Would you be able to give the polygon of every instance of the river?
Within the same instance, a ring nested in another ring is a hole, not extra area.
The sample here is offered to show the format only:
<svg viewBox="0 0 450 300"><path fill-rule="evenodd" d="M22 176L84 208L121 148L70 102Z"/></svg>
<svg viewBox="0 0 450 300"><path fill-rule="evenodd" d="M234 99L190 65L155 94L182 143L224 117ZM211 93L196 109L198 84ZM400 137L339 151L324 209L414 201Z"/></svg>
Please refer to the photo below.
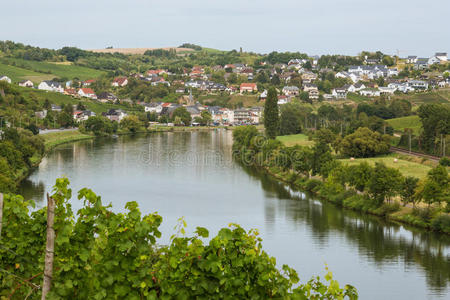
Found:
<svg viewBox="0 0 450 300"><path fill-rule="evenodd" d="M157 212L163 216L161 245L167 242L181 216L185 218L190 233L198 226L209 228L211 236L230 223L238 223L246 229L257 228L263 239L263 248L272 256L276 257L278 265L287 264L298 271L301 281L305 282L313 275L324 275L326 264L340 283L350 283L358 289L361 299L450 299L450 237L386 222L378 218L344 210L329 203L317 200L252 169L246 169L231 159L232 131L220 130L204 132L155 133L135 136L122 136L116 139L106 138L77 142L60 146L51 151L43 160L37 169L21 184L20 193L26 197L35 199L39 208L45 205L44 196L58 177L65 176L69 178L74 195L72 202L75 210L82 206L75 193L83 187L89 187L102 197L104 203L112 203L114 211L123 211L126 201L137 201L143 213Z"/></svg>

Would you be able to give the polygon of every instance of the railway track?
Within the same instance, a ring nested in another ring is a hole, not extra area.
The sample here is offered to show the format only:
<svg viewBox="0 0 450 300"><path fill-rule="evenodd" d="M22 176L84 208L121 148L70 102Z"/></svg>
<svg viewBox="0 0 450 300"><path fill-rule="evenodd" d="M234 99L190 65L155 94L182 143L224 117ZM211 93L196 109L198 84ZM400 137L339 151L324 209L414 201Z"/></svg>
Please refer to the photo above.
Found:
<svg viewBox="0 0 450 300"><path fill-rule="evenodd" d="M401 148L391 146L390 149L391 152L403 154L420 157L426 158L430 160L438 162L440 159L440 157L421 153L419 152L411 151Z"/></svg>

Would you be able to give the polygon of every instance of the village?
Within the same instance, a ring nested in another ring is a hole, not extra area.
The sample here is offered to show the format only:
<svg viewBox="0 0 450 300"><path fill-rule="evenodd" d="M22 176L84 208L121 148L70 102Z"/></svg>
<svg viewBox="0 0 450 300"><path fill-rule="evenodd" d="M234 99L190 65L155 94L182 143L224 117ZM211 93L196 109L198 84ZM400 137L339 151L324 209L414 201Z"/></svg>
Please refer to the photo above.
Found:
<svg viewBox="0 0 450 300"><path fill-rule="evenodd" d="M357 95L371 99L397 94L416 93L450 86L449 71L437 72L429 72L430 69L438 70L441 65L445 66L448 60L447 53L436 53L431 58L420 58L413 56L402 58L385 56L381 59L364 57L363 64L343 66L345 70L335 72L332 68L320 66L320 56L314 56L302 59L291 59L286 63L271 64L264 61L256 68L242 63L208 66L195 66L183 69L181 74L173 73L166 69L152 69L142 73L137 73L112 78L109 89L97 94L93 87L98 79L94 78L82 81L71 80L64 82L48 80L40 82L37 86L30 80L23 80L16 83L20 86L51 92L61 93L77 98L85 98L103 103L125 103L131 106L141 106L144 112L155 115L155 121L162 120L170 126L175 125L170 121L174 111L179 107L185 107L191 116L193 123L184 125L201 125L197 121L201 116L202 112L207 111L212 117L208 125L216 125L230 126L235 125L260 124L264 102L267 96L267 91L261 83L269 83L277 86L278 98L278 106L298 100L309 103L327 101L331 103L348 99L350 95ZM157 98L150 101L142 101L138 99L120 98L116 95L133 80L143 82L151 87L163 85L175 95L176 101L163 101ZM193 93L205 95L250 95L258 99L257 105L250 107L223 107L200 102L194 98ZM110 109L101 114L108 119L119 122L129 114L125 109ZM81 122L96 114L89 110L79 110L74 106L73 115L74 121ZM402 70L394 66L389 67L382 62L394 65L393 60L404 62ZM47 112L43 110L35 113L38 118L45 118ZM61 112L60 106L52 104L51 111ZM6 75L0 75L0 79L11 83L11 79Z"/></svg>

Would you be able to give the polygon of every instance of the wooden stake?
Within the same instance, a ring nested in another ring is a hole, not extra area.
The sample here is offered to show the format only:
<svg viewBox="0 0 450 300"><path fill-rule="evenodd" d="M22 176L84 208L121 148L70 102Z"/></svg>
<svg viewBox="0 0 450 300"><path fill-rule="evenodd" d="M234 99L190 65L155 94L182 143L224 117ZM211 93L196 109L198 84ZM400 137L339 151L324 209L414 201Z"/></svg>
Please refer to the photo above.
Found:
<svg viewBox="0 0 450 300"><path fill-rule="evenodd" d="M1 237L2 226L3 210L3 195L4 194L0 193L0 239Z"/></svg>
<svg viewBox="0 0 450 300"><path fill-rule="evenodd" d="M54 225L54 215L55 203L53 198L47 194L47 198L48 202L47 209L47 234L45 255L44 276L42 291L42 300L45 300L47 295L50 291L52 278L53 269L54 249L55 232L53 227Z"/></svg>

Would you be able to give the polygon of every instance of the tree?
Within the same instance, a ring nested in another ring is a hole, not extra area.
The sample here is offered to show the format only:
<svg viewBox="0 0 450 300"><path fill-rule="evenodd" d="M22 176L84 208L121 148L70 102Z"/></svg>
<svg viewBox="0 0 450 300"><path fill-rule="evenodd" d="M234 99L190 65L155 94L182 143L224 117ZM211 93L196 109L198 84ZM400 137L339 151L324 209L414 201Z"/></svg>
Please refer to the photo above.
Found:
<svg viewBox="0 0 450 300"><path fill-rule="evenodd" d="M365 127L361 127L351 134L342 139L338 146L338 149L340 153L346 156L357 157L372 157L376 155L388 153L389 149L388 136L384 136L377 132L374 132L369 129Z"/></svg>
<svg viewBox="0 0 450 300"><path fill-rule="evenodd" d="M139 120L138 116L134 115L130 115L123 118L120 123L120 127L125 130L130 132L135 133L142 129L143 125L141 121Z"/></svg>
<svg viewBox="0 0 450 300"><path fill-rule="evenodd" d="M182 106L177 108L173 111L172 118L174 121L178 116L180 120L185 126L189 126L191 124L192 118L190 114L184 106Z"/></svg>
<svg viewBox="0 0 450 300"><path fill-rule="evenodd" d="M281 106L280 125L280 135L298 134L302 132L301 121L301 113L298 105L294 105L290 103Z"/></svg>
<svg viewBox="0 0 450 300"><path fill-rule="evenodd" d="M366 162L362 162L361 164L349 166L347 170L347 175L346 175L349 185L354 187L357 191L363 192L367 187L371 178L372 178L373 174L373 168Z"/></svg>
<svg viewBox="0 0 450 300"><path fill-rule="evenodd" d="M393 197L399 193L402 186L402 176L399 170L392 168L387 167L384 163L376 162L373 171L373 173L369 181L368 188L369 186L369 192L377 203L377 206L381 206L387 198L388 201Z"/></svg>
<svg viewBox="0 0 450 300"><path fill-rule="evenodd" d="M279 131L279 116L278 103L277 105L278 100L277 93L274 87L269 88L267 98L265 103L264 116L264 124L267 137L273 139L278 135Z"/></svg>
<svg viewBox="0 0 450 300"><path fill-rule="evenodd" d="M312 103L312 102L309 97L309 93L304 91L302 91L299 96L301 100L308 103Z"/></svg>
<svg viewBox="0 0 450 300"><path fill-rule="evenodd" d="M212 116L210 112L207 110L203 110L201 113L201 124L204 125L208 126L210 125L212 120Z"/></svg>
<svg viewBox="0 0 450 300"><path fill-rule="evenodd" d="M412 203L415 208L416 199L415 195L416 189L418 185L419 179L411 176L407 176L404 180L402 184L402 188L400 192L400 195L404 204L408 203Z"/></svg>

